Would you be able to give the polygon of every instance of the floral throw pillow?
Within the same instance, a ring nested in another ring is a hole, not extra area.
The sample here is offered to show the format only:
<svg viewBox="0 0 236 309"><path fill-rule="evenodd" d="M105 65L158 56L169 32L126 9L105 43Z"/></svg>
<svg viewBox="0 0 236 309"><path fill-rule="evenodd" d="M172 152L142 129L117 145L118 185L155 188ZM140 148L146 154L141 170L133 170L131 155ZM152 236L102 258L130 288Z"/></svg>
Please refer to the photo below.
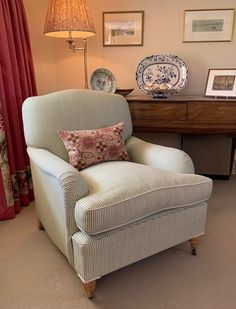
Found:
<svg viewBox="0 0 236 309"><path fill-rule="evenodd" d="M128 160L129 158L128 154L123 141L122 134L124 125L123 121L113 126L105 128L94 129L88 130L68 131L64 131L60 130L58 133L63 142L68 153L69 159L69 163L73 166L81 170L87 167L98 163L107 161L124 160Z"/></svg>

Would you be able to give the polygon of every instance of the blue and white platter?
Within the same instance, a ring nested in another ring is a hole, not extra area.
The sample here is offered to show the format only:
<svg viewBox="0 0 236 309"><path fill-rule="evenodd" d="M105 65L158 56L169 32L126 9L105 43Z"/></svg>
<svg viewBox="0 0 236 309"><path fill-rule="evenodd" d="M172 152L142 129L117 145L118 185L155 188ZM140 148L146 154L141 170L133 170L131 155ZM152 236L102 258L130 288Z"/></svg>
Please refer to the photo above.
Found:
<svg viewBox="0 0 236 309"><path fill-rule="evenodd" d="M117 85L115 77L112 72L104 68L97 68L92 74L90 80L90 84L92 89L97 91L101 91L109 93L114 93L117 87Z"/></svg>
<svg viewBox="0 0 236 309"><path fill-rule="evenodd" d="M188 71L186 63L182 59L176 55L170 54L162 54L158 55L152 55L144 58L138 65L136 73L136 78L137 84L140 89L147 94L151 94L155 97L164 97L178 93L185 87L188 79Z"/></svg>

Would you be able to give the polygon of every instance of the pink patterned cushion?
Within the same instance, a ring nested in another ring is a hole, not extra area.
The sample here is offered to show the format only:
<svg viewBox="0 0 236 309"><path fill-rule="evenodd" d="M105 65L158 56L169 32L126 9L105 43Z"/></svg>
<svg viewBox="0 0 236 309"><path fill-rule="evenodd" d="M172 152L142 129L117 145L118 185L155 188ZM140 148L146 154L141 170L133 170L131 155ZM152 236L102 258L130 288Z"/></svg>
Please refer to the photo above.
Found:
<svg viewBox="0 0 236 309"><path fill-rule="evenodd" d="M64 131L60 130L59 135L63 142L68 152L69 158L69 163L73 166L81 170L89 166L102 162L106 161L123 160L128 160L129 158L128 154L123 141L122 135L124 124L122 122L110 127L89 130L69 131Z"/></svg>

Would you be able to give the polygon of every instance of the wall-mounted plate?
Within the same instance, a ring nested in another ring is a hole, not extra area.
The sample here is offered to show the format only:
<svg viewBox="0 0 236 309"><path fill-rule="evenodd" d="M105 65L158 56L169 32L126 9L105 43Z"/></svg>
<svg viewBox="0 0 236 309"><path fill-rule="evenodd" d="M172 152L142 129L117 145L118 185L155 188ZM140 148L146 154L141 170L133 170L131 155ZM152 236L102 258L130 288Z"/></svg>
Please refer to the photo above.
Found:
<svg viewBox="0 0 236 309"><path fill-rule="evenodd" d="M116 80L112 72L104 68L97 68L92 74L90 80L90 84L92 89L98 91L103 91L109 93L114 93L117 87Z"/></svg>

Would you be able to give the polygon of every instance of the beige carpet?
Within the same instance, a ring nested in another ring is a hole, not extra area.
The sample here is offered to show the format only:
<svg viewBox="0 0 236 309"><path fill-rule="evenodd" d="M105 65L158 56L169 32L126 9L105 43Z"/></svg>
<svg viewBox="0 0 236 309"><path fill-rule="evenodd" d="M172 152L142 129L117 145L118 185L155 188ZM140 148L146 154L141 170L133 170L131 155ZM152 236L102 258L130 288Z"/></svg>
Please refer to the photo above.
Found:
<svg viewBox="0 0 236 309"><path fill-rule="evenodd" d="M214 181L214 193L209 204L207 228L206 234L199 245L198 253L196 257L190 255L189 244L185 243L108 275L98 281L95 300L90 301L85 297L81 282L66 260L48 238L45 232L36 230L34 205L27 207L13 220L0 222L0 309L32 309L36 308L65 309L89 309L93 308L102 309L147 309L236 309L236 176L233 176L230 181Z"/></svg>

